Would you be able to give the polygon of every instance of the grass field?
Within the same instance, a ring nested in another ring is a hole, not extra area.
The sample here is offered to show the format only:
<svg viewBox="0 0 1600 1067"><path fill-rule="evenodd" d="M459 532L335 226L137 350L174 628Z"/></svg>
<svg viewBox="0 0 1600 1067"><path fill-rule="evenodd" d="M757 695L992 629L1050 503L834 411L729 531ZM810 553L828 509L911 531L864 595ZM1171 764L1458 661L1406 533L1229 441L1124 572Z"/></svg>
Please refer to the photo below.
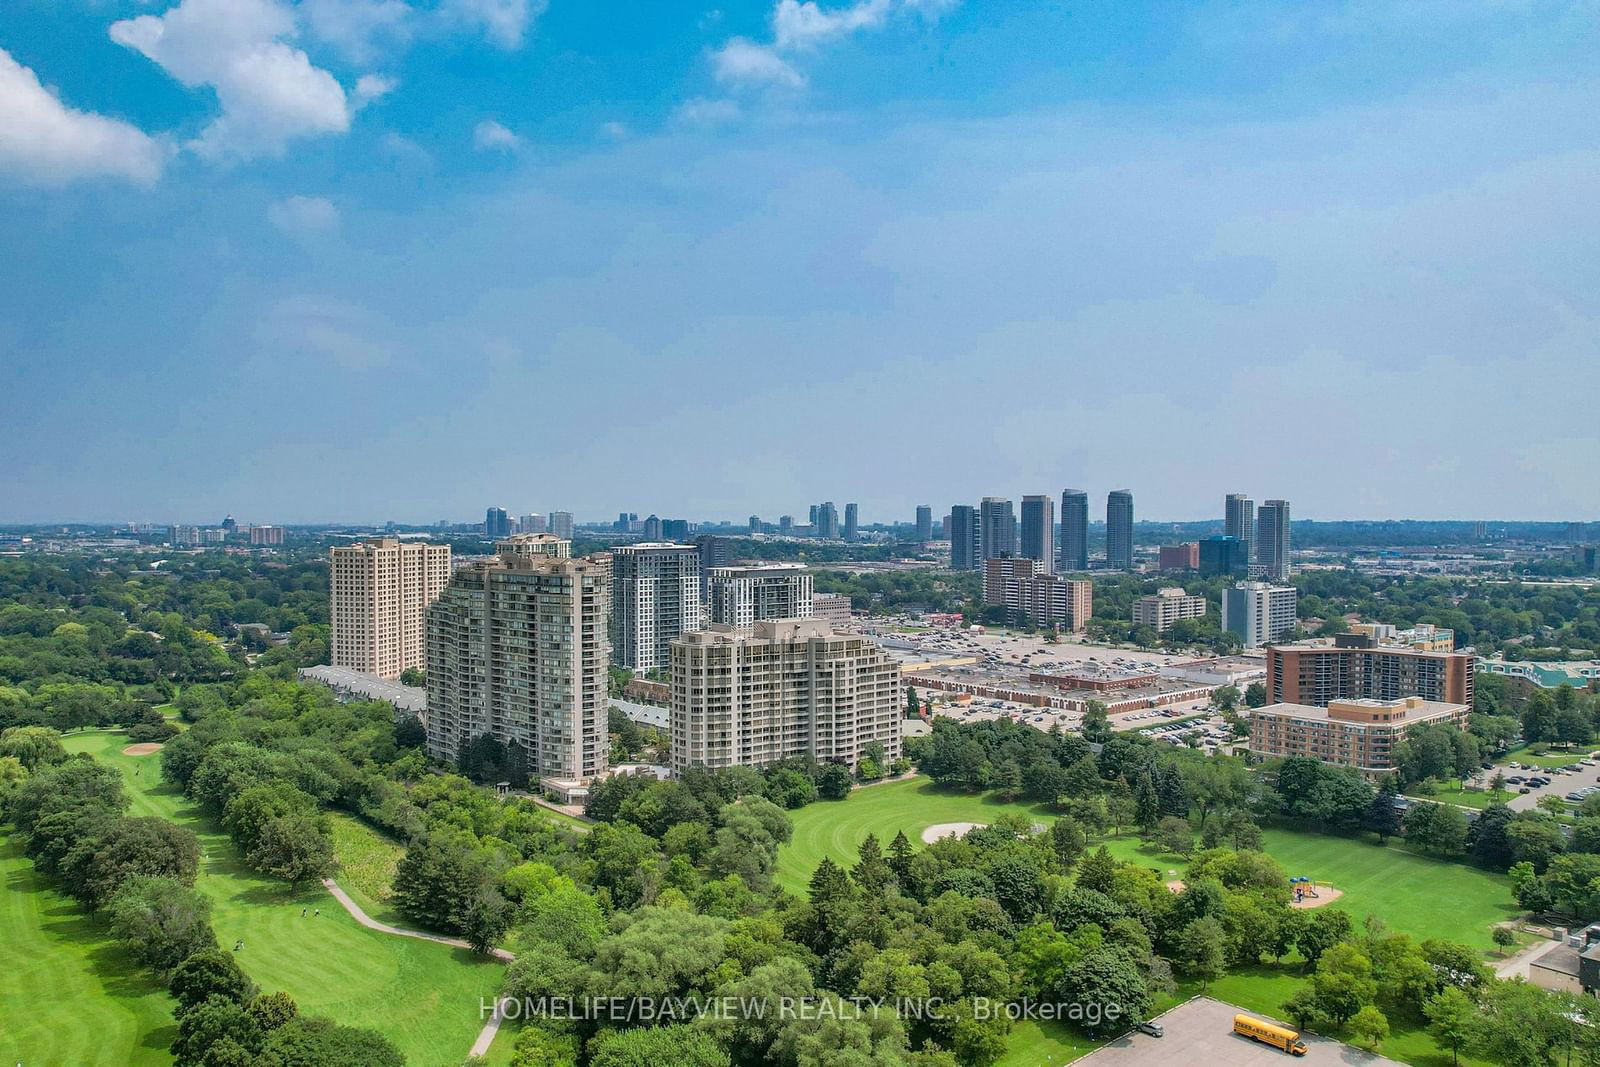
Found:
<svg viewBox="0 0 1600 1067"><path fill-rule="evenodd" d="M1490 925L1517 913L1505 876L1411 853L1392 842L1387 848L1368 841L1269 828L1264 834L1264 848L1290 873L1332 883L1345 893L1337 904L1358 918L1374 913L1392 928L1419 937L1449 937L1488 950ZM794 838L779 852L778 879L791 890L802 890L823 855L846 864L855 862L860 839L874 831L885 845L902 829L920 847L920 831L934 824L960 821L987 822L1006 810L1022 811L1038 822L1051 822L1053 815L1040 806L1004 803L987 796L974 796L941 789L923 777L855 790L846 800L811 804L794 812ZM1187 864L1181 857L1160 852L1130 833L1104 842L1121 859L1180 873Z"/></svg>
<svg viewBox="0 0 1600 1067"><path fill-rule="evenodd" d="M922 847L921 831L936 824L965 821L987 822L1007 811L1021 812L1044 824L1056 818L1045 806L1012 803L944 790L922 776L853 790L847 799L840 801L819 801L793 812L794 830L792 840L779 851L776 879L791 891L803 891L819 861L826 855L838 862L854 865L860 842L868 833L876 833L885 848L902 829L917 848Z"/></svg>
<svg viewBox="0 0 1600 1067"><path fill-rule="evenodd" d="M1531 750L1531 746L1525 745L1511 750L1495 761L1502 766L1513 761L1518 762L1526 766L1532 765L1547 769L1559 768L1589 757L1595 747L1589 745L1579 746L1568 751L1552 750L1543 755L1536 755Z"/></svg>
<svg viewBox="0 0 1600 1067"><path fill-rule="evenodd" d="M146 975L83 911L77 902L56 892L45 878L37 874L15 840L8 837L0 841L0 936L6 963L0 967L0 1063L160 1065L170 1063L167 1048L176 1032L167 990Z"/></svg>
<svg viewBox="0 0 1600 1067"><path fill-rule="evenodd" d="M212 827L174 788L160 784L158 757L123 757L126 738L115 732L85 732L64 739L69 750L88 752L122 771L132 800L131 814L163 817L191 828L199 835L205 857L197 886L213 901L213 924L224 948L242 939L241 965L264 990L286 990L305 1012L380 1030L416 1065L459 1064L480 1029L479 1000L495 996L503 968L465 950L371 931L357 925L319 885L296 890L256 875L243 864L230 840ZM35 878L27 861L9 850L3 856L7 891L0 918L7 960L15 959L13 945L33 946L26 968L0 967L0 1016L8 1021L0 1046L9 1063L84 1065L170 1062L165 1049L172 1036L169 998L123 959L102 930ZM25 1029L10 1026L12 1019L26 1019ZM301 918L302 907L322 912Z"/></svg>
<svg viewBox="0 0 1600 1067"><path fill-rule="evenodd" d="M1503 803L1518 795L1510 790L1463 789L1459 781L1453 780L1436 785L1435 793L1429 797L1411 793L1413 798L1452 804L1463 807L1481 810L1493 803Z"/></svg>

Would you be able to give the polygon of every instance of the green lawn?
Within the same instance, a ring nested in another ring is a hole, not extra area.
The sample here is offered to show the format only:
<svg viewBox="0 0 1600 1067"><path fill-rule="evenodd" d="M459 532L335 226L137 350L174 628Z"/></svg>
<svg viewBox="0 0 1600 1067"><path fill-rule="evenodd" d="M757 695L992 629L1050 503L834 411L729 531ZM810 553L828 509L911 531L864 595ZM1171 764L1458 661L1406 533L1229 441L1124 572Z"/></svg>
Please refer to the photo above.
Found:
<svg viewBox="0 0 1600 1067"><path fill-rule="evenodd" d="M122 770L133 802L129 813L167 818L196 830L205 853L198 887L213 901L213 924L224 949L242 939L241 964L262 989L287 991L305 1012L380 1030L416 1065L455 1064L463 1060L481 1026L479 998L493 998L501 981L502 965L447 946L370 931L358 925L320 885L293 890L280 882L257 876L244 865L231 842L175 789L159 782L159 757L122 756L126 738L118 733L90 731L65 738L68 750L88 752ZM169 1004L156 1014L148 983L118 972L117 955L102 931L91 927L96 945L40 955L52 964L29 986L37 995L28 1016L34 1030L60 1043L88 1033L78 990L85 980L70 972L74 959L93 958L96 974L124 1016L129 1036L118 1046L97 1036L90 1051L58 1045L23 1048L9 1062L93 1064L168 1063L164 1047L171 1038ZM44 922L43 932L21 932L34 941L52 936L52 922ZM47 903L33 908L53 921L62 918ZM154 1046L151 1059L139 1060L128 1050ZM6 917L18 908L7 899ZM321 912L301 917L301 909Z"/></svg>
<svg viewBox="0 0 1600 1067"><path fill-rule="evenodd" d="M1366 838L1355 839L1268 828L1263 835L1264 850L1281 864L1289 875L1330 882L1344 893L1333 906L1347 910L1358 921L1373 913L1391 928L1419 938L1446 937L1489 951L1491 925L1519 914L1505 876L1462 864L1447 862L1409 852L1392 840L1385 848ZM1130 836L1105 842L1117 858L1161 869L1164 875L1184 868L1183 858L1158 850Z"/></svg>
<svg viewBox="0 0 1600 1067"><path fill-rule="evenodd" d="M1453 780L1437 784L1433 795L1407 794L1416 799L1453 804L1458 806L1480 810L1494 803L1503 803L1518 795L1510 790L1463 789L1459 780Z"/></svg>
<svg viewBox="0 0 1600 1067"><path fill-rule="evenodd" d="M1544 755L1536 755L1531 750L1531 746L1525 745L1509 751L1495 762L1502 766L1513 761L1521 763L1525 766L1532 765L1547 769L1559 768L1589 757L1595 746L1589 745L1579 746L1569 751L1553 750Z"/></svg>
<svg viewBox="0 0 1600 1067"><path fill-rule="evenodd" d="M1330 882L1344 892L1337 904L1358 918L1374 913L1392 928L1421 937L1449 937L1488 950L1490 925L1518 913L1505 876L1408 852L1392 841L1387 847L1363 840L1271 828L1264 833L1264 848L1292 875ZM819 801L793 812L794 838L779 852L778 881L792 890L801 891L824 854L849 865L856 860L859 841L869 832L876 832L885 846L901 829L921 848L920 831L934 824L959 821L988 822L1006 810L1021 811L1045 824L1055 817L1041 806L1003 803L992 798L947 791L920 777L856 790L844 801ZM1159 852L1130 833L1104 841L1117 858L1180 874L1186 865L1181 857Z"/></svg>
<svg viewBox="0 0 1600 1067"><path fill-rule="evenodd" d="M77 902L56 892L45 878L37 874L14 838L0 838L0 936L5 963L0 968L0 1062L36 1064L125 1064L140 1067L171 1063L167 1049L176 1031L167 990L148 976L87 917Z"/></svg>
<svg viewBox="0 0 1600 1067"><path fill-rule="evenodd" d="M876 833L885 848L902 829L917 848L922 847L921 831L933 825L950 822L988 822L1008 810L1025 813L1038 822L1049 823L1056 817L1045 806L1013 803L942 789L923 776L853 790L847 799L839 801L818 801L791 813L794 823L794 835L780 851L777 868L777 881L792 891L803 891L815 867L825 855L852 866L858 857L859 842L869 833Z"/></svg>

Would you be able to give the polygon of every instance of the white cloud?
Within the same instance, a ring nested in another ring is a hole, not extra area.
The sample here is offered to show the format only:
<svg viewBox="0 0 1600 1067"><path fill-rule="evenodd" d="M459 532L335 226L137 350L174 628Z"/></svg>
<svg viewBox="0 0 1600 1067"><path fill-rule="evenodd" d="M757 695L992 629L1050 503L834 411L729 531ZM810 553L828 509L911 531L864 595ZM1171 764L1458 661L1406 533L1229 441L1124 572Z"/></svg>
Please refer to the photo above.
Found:
<svg viewBox="0 0 1600 1067"><path fill-rule="evenodd" d="M358 78L352 97L352 107L359 108L392 92L398 87L399 83L397 79L387 76L375 74L367 74Z"/></svg>
<svg viewBox="0 0 1600 1067"><path fill-rule="evenodd" d="M303 137L347 132L353 109L342 86L329 72L313 65L305 53L290 44L298 32L293 11L276 0L184 0L161 16L146 15L112 24L111 39L148 57L186 86L210 86L215 92L222 112L187 146L203 157L214 159L280 155L289 141Z"/></svg>
<svg viewBox="0 0 1600 1067"><path fill-rule="evenodd" d="M741 113L741 108L736 101L724 98L712 98L696 97L683 102L675 111L675 117L680 121L696 125L716 125L737 119Z"/></svg>
<svg viewBox="0 0 1600 1067"><path fill-rule="evenodd" d="M602 136L611 140L623 140L629 137L631 132L625 124L619 121L609 121L601 125L599 131Z"/></svg>
<svg viewBox="0 0 1600 1067"><path fill-rule="evenodd" d="M713 71L719 83L756 88L799 89L805 85L806 77L791 63L791 57L861 31L881 29L896 14L915 13L931 20L957 4L960 0L861 0L843 7L825 8L813 0L778 0L770 16L774 36L770 45L735 36L712 52Z"/></svg>
<svg viewBox="0 0 1600 1067"><path fill-rule="evenodd" d="M331 230L339 225L340 214L336 206L326 198L302 196L289 196L270 205L267 212L269 221L281 231L291 234L307 234Z"/></svg>
<svg viewBox="0 0 1600 1067"><path fill-rule="evenodd" d="M529 25L545 10L547 0L443 0L438 9L440 14L449 21L480 29L490 41L506 49L515 49L521 45Z"/></svg>
<svg viewBox="0 0 1600 1067"><path fill-rule="evenodd" d="M800 49L812 47L859 30L880 27L890 14L891 0L865 0L846 8L824 9L811 0L779 0L772 14L775 46L780 49Z"/></svg>
<svg viewBox="0 0 1600 1067"><path fill-rule="evenodd" d="M746 38L734 37L713 53L714 72L717 80L726 84L799 88L805 84L805 78L771 47L760 45Z"/></svg>
<svg viewBox="0 0 1600 1067"><path fill-rule="evenodd" d="M351 60L362 63L370 62L382 52L408 43L414 32L414 9L402 0L300 0L299 11L312 35L336 47Z"/></svg>
<svg viewBox="0 0 1600 1067"><path fill-rule="evenodd" d="M157 179L170 152L167 145L126 122L69 107L39 81L38 76L0 48L0 169L33 181L55 184L82 178L105 177L119 178L148 185Z"/></svg>
<svg viewBox="0 0 1600 1067"><path fill-rule="evenodd" d="M492 119L486 119L479 122L474 130L474 144L479 150L513 152L520 146L521 140L519 136L499 122Z"/></svg>

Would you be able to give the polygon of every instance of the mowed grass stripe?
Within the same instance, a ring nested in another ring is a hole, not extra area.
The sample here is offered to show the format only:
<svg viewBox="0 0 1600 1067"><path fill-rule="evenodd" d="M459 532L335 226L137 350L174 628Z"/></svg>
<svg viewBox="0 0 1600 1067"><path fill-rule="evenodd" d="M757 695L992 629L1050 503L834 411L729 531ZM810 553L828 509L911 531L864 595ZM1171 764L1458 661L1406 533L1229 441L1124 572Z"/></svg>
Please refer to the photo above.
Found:
<svg viewBox="0 0 1600 1067"><path fill-rule="evenodd" d="M131 814L164 817L196 831L203 849L202 874L196 886L213 901L213 923L224 950L243 940L239 962L262 989L287 991L307 1014L324 1015L346 1024L370 1027L386 1035L415 1064L459 1064L481 1027L480 1000L494 997L503 975L503 965L448 946L385 934L359 926L318 884L296 890L250 871L227 836L215 828L178 790L159 781L159 756L129 757L121 754L127 740L120 733L76 733L65 740L69 750L88 752L122 771L132 800ZM70 1025L69 1014L58 1016L57 1025Z"/></svg>
<svg viewBox="0 0 1600 1067"><path fill-rule="evenodd" d="M172 1062L166 1050L176 1030L167 991L144 974L71 899L58 893L23 854L19 843L10 835L0 842L0 937L6 962L0 968L0 1062L25 1064L122 1065L160 1065Z"/></svg>

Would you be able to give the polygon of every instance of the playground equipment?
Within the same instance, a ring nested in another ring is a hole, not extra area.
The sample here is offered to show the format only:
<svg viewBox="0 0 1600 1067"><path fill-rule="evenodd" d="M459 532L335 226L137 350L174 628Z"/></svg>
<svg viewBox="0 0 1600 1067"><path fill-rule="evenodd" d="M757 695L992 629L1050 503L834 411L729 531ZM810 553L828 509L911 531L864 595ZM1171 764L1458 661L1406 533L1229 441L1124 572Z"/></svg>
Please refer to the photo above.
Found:
<svg viewBox="0 0 1600 1067"><path fill-rule="evenodd" d="M1320 898L1316 886L1308 877L1291 877L1289 880L1294 896L1295 903L1299 903L1308 898L1315 899Z"/></svg>

